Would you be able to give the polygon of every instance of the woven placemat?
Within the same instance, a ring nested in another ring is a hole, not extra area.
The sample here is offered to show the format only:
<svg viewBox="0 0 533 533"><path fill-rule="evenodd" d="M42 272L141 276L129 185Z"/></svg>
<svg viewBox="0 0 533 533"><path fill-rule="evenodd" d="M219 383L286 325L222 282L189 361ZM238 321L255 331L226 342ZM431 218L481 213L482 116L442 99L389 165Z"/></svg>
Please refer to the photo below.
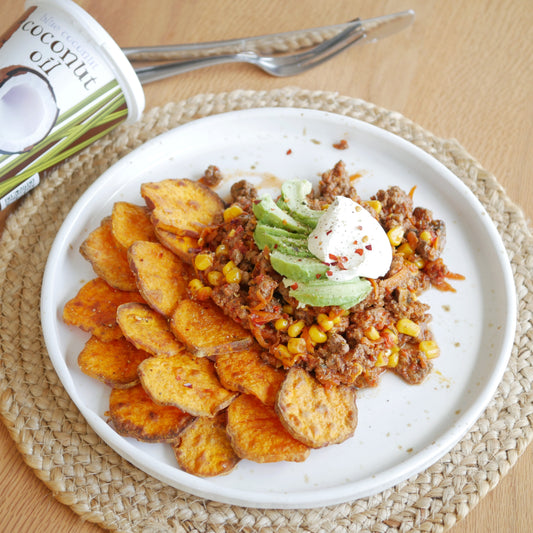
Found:
<svg viewBox="0 0 533 533"><path fill-rule="evenodd" d="M360 100L331 93L290 88L266 92L247 91L202 95L148 111L137 125L121 127L52 171L38 188L28 195L8 220L0 244L0 412L22 456L59 501L69 506L83 518L111 530L134 532L286 532L293 531L326 532L360 531L381 532L444 532L461 519L492 489L514 464L533 438L533 347L532 309L533 238L522 212L509 199L494 177L482 168L456 141L437 138L401 115ZM46 259L55 234L75 201L103 171L138 146L154 136L196 118L227 111L266 106L313 108L358 118L392 132L417 145L442 162L472 190L490 214L504 240L513 269L519 300L517 331L511 359L494 399L466 436L438 462L419 475L377 495L344 504L310 510L267 510L244 508L203 500L164 484L129 464L111 449L90 428L64 390L52 366L43 342L38 311L42 277Z"/></svg>

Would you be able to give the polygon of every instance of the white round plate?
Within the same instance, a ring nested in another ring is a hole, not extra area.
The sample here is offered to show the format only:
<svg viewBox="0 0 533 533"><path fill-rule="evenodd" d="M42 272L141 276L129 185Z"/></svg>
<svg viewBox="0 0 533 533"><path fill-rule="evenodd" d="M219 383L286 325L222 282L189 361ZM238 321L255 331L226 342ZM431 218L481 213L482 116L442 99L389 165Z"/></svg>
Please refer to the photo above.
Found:
<svg viewBox="0 0 533 533"><path fill-rule="evenodd" d="M64 222L54 242L46 265L41 302L43 332L50 358L66 390L93 429L119 454L147 473L171 485L198 496L226 503L259 508L308 508L340 503L375 494L427 468L453 447L479 417L496 390L506 366L513 341L516 320L514 282L503 242L484 209L466 186L444 166L418 148L395 135L355 119L314 110L266 108L227 113L197 120L168 132L146 143L106 171L79 199ZM89 335L62 323L62 308L95 273L78 252L80 244L111 210L115 201L129 201L141 204L140 183L171 178L199 178L210 163L218 166L226 177L218 192L226 196L232 181L245 178L275 195L282 179L305 178L317 183L320 175L342 158L350 174L362 174L355 184L361 197L366 200L379 189L397 185L407 192L415 185L414 203L428 208L447 224L447 246L443 257L450 270L467 276L465 280L453 282L458 292L428 291L421 299L431 305L433 331L441 349L441 356L434 361L434 370L423 384L411 387L389 372L377 387L358 393L359 423L354 437L341 444L311 451L310 457L303 463L258 464L243 460L231 474L210 479L197 478L178 469L170 445L142 443L117 435L105 421L110 388L84 375L78 368L77 357ZM349 148L341 151L332 145L346 139Z"/></svg>

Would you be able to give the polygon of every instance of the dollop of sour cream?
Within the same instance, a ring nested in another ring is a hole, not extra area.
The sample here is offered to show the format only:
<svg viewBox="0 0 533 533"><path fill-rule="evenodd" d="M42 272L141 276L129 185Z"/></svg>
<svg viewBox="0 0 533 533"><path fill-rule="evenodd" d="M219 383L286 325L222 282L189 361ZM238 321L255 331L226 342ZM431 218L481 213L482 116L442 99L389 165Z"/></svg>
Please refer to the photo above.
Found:
<svg viewBox="0 0 533 533"><path fill-rule="evenodd" d="M338 196L319 219L316 227L308 237L308 247L310 252L323 262L332 266L327 274L329 279L336 281L347 281L357 277L362 277L375 279L386 274L390 267L392 259L392 248L387 235L377 220L363 207L349 198Z"/></svg>

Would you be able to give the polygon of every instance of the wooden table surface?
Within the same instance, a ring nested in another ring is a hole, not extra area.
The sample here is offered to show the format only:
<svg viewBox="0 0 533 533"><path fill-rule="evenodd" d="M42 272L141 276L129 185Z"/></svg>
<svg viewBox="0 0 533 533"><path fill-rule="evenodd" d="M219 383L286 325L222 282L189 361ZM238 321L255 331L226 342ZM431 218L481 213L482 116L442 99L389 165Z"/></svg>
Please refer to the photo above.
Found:
<svg viewBox="0 0 533 533"><path fill-rule="evenodd" d="M343 22L359 17L364 18L411 8L416 12L416 24L401 33L378 42L353 48L318 68L293 78L274 78L251 66L237 64L208 68L146 86L147 109L197 94L242 89L265 90L292 85L307 89L336 91L344 95L361 98L404 115L440 137L457 139L484 167L495 175L514 202L521 206L530 221L533 214L533 149L533 60L533 3L523 0L492 1L488 0L442 2L438 0L339 0L327 3L321 0L256 2L251 0L116 0L105 2L98 0L79 0L80 4L106 28L121 46L148 45L227 39ZM83 521L69 508L60 504L24 463L6 429L0 423L0 531L21 533L37 531L41 533L96 532L100 527ZM452 533L531 532L533 520L533 447L530 446L507 476L460 522L454 526ZM0 7L0 35L23 11L23 0L2 0ZM0 232L9 211L0 212Z"/></svg>

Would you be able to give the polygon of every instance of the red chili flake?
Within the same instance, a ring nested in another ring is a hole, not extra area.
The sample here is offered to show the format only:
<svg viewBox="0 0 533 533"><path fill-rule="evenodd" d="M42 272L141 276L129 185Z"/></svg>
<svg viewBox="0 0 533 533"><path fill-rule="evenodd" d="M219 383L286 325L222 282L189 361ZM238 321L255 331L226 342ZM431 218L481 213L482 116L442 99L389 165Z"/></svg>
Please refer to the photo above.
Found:
<svg viewBox="0 0 533 533"><path fill-rule="evenodd" d="M330 270L329 269L326 273L327 276L332 276L333 272Z"/></svg>
<svg viewBox="0 0 533 533"><path fill-rule="evenodd" d="M362 248L359 248L355 250L355 253L361 256L362 256L364 252Z"/></svg>
<svg viewBox="0 0 533 533"><path fill-rule="evenodd" d="M254 200L253 201L254 205L256 205L260 203L260 200L258 199Z"/></svg>
<svg viewBox="0 0 533 533"><path fill-rule="evenodd" d="M321 274L316 274L316 279L319 279L321 276Z"/></svg>
<svg viewBox="0 0 533 533"><path fill-rule="evenodd" d="M291 289L296 290L298 287L298 283L295 283L291 285Z"/></svg>
<svg viewBox="0 0 533 533"><path fill-rule="evenodd" d="M372 245L370 244L368 245L367 245L364 247L368 250L372 250Z"/></svg>
<svg viewBox="0 0 533 533"><path fill-rule="evenodd" d="M332 230L328 230L326 233L326 235L330 235L332 232Z"/></svg>
<svg viewBox="0 0 533 533"><path fill-rule="evenodd" d="M337 261L338 259L339 258L335 255L330 253L329 255L329 259L334 260L332 261Z"/></svg>
<svg viewBox="0 0 533 533"><path fill-rule="evenodd" d="M356 227L358 228L357 229L360 231L362 231L363 227L360 225Z"/></svg>
<svg viewBox="0 0 533 533"><path fill-rule="evenodd" d="M288 149L286 153L288 155L290 155L292 153L292 149Z"/></svg>
<svg viewBox="0 0 533 533"><path fill-rule="evenodd" d="M277 247L278 249L278 244L277 243L275 244L274 245L275 250Z"/></svg>
<svg viewBox="0 0 533 533"><path fill-rule="evenodd" d="M354 245L357 245L359 243L357 242L359 241L355 240L353 242Z"/></svg>

